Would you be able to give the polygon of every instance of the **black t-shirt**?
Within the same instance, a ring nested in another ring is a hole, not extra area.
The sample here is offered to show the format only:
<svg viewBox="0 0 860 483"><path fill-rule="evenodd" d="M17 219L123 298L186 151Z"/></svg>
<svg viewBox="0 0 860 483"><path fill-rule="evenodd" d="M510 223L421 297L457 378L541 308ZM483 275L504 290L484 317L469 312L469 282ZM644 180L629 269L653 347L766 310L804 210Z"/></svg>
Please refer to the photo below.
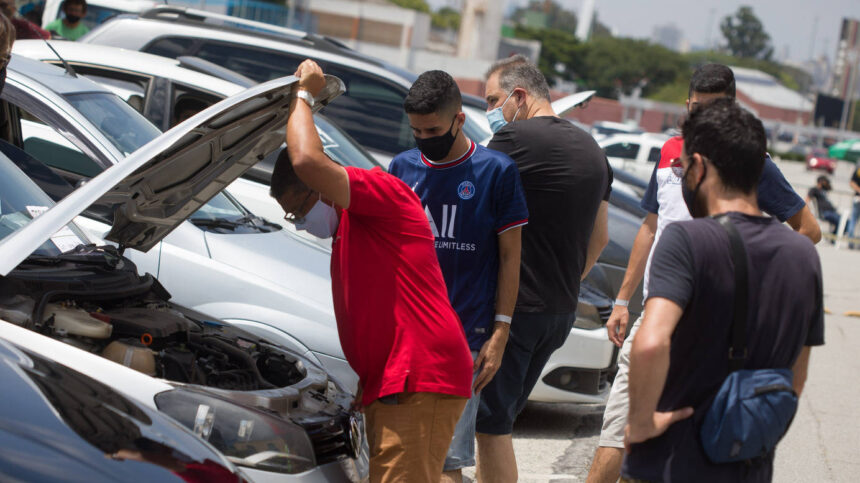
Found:
<svg viewBox="0 0 860 483"><path fill-rule="evenodd" d="M629 477L657 481L770 481L773 454L754 464L741 463L716 465L709 462L701 446L698 431L710 402L729 373L728 362L734 298L734 274L728 235L715 219L706 218L670 224L665 230L655 249L650 270L649 298L658 297L669 299L685 309L672 337L669 370L657 411L667 411L689 406L694 407L694 416L674 424L660 437L635 445L625 459L623 474ZM820 262L816 251L809 239L792 231L774 219L731 213L730 217L744 241L748 259L749 301L750 315L747 326L748 369L792 367L803 346L822 345L824 341L823 297Z"/></svg>
<svg viewBox="0 0 860 483"><path fill-rule="evenodd" d="M612 174L602 150L589 134L563 119L550 116L542 116L510 123L495 134L488 147L509 155L518 166L529 212L529 224L523 228L521 274L516 310L523 312L572 313L576 309L581 275L584 267L589 240L600 203L608 199L611 189Z"/></svg>
<svg viewBox="0 0 860 483"><path fill-rule="evenodd" d="M815 199L817 204L818 210L821 213L829 211L836 211L835 207L832 204L827 197L826 192L816 186L809 189L808 196Z"/></svg>

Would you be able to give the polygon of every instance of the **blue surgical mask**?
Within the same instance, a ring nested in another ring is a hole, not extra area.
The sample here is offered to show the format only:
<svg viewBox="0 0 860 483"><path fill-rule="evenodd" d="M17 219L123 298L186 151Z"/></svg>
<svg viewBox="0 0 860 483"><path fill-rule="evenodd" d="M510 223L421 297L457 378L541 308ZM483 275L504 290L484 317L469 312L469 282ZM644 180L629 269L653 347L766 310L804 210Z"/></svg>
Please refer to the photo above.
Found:
<svg viewBox="0 0 860 483"><path fill-rule="evenodd" d="M502 105L487 112L486 115L490 125L490 129L493 133L497 132L509 122L505 120L502 109L513 93L513 89L505 100ZM515 121L519 111L519 108L518 108L511 122Z"/></svg>
<svg viewBox="0 0 860 483"><path fill-rule="evenodd" d="M296 230L304 230L313 235L319 238L331 238L335 232L339 224L339 220L335 209L327 204L322 202L321 199L316 202L312 208L300 223L296 221L295 226Z"/></svg>

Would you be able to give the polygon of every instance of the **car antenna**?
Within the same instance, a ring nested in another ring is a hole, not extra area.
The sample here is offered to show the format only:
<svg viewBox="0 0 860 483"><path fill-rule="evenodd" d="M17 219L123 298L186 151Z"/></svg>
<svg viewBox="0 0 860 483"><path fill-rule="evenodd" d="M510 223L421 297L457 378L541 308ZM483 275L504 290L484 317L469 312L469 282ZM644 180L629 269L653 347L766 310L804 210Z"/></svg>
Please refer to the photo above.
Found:
<svg viewBox="0 0 860 483"><path fill-rule="evenodd" d="M36 31L49 48L57 57L62 63L66 72L72 77L76 78L78 77L75 71L72 67L53 47L48 41L41 33L41 32Z"/></svg>

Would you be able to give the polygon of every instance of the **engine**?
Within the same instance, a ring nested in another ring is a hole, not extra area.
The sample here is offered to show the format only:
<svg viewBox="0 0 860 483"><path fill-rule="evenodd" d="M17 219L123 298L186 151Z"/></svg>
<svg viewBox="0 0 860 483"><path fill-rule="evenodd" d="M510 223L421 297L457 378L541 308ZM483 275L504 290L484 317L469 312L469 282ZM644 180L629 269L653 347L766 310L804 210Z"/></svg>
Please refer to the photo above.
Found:
<svg viewBox="0 0 860 483"><path fill-rule="evenodd" d="M45 270L19 270L0 280L0 319L26 327L149 375L174 381L224 389L245 391L277 388L294 384L304 377L301 368L289 354L271 346L252 335L221 322L208 320L203 315L168 303L169 295L153 277L127 273L132 266L118 270L125 273L120 284L111 283L106 286L91 286L102 277L66 266ZM116 282L118 273L115 267L109 281Z"/></svg>

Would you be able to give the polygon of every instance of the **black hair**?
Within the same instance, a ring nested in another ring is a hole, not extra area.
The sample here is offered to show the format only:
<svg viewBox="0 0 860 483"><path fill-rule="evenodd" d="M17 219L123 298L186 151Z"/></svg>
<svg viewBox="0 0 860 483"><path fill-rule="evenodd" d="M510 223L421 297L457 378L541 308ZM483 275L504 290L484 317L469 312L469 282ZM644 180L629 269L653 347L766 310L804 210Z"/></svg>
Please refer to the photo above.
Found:
<svg viewBox="0 0 860 483"><path fill-rule="evenodd" d="M411 114L453 113L461 110L462 102L460 90L453 78L446 72L439 70L431 70L421 74L412 85L404 102L404 109L406 113Z"/></svg>
<svg viewBox="0 0 860 483"><path fill-rule="evenodd" d="M689 86L688 97L694 92L711 94L714 93L722 93L731 98L736 98L736 85L734 75L731 69L727 66L721 64L711 63L700 66L693 73Z"/></svg>
<svg viewBox="0 0 860 483"><path fill-rule="evenodd" d="M817 178L816 183L820 183L823 181L828 183L829 185L830 183L829 177L822 175Z"/></svg>
<svg viewBox="0 0 860 483"><path fill-rule="evenodd" d="M62 5L62 9L64 12L66 7L72 5L80 5L83 9L85 12L87 9L87 4L86 0L64 0Z"/></svg>
<svg viewBox="0 0 860 483"><path fill-rule="evenodd" d="M271 177L270 186L270 196L277 200L281 198L286 192L292 189L301 188L306 189L306 185L299 179L294 170L291 162L287 148L283 148L279 154L274 166Z"/></svg>
<svg viewBox="0 0 860 483"><path fill-rule="evenodd" d="M719 98L692 111L682 125L684 148L690 158L695 152L706 158L714 165L723 184L727 188L749 194L756 189L764 164L766 153L766 138L762 122L752 114L739 106L733 99Z"/></svg>

